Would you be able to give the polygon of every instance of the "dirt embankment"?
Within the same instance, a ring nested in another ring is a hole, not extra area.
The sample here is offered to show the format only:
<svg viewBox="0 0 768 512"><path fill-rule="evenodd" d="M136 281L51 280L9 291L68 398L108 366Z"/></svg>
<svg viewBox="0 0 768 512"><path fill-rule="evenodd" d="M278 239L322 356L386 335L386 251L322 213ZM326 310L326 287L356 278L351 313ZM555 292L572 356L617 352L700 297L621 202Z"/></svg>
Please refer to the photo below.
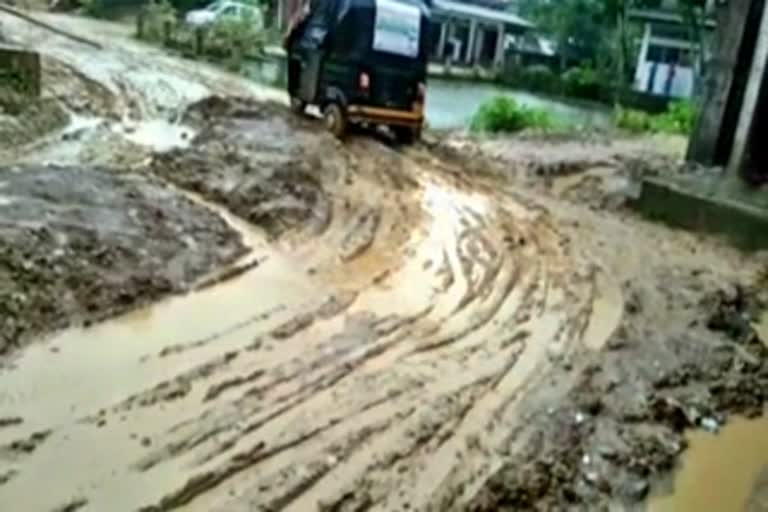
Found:
<svg viewBox="0 0 768 512"><path fill-rule="evenodd" d="M644 176L675 172L687 172L682 162L687 142L679 137L663 138L659 136L627 138L595 134L551 135L523 135L513 138L505 137L478 139L459 134L453 134L437 143L435 149L446 158L460 159L467 168L480 175L494 174L505 182L532 191L583 205L593 210L621 210L630 196L634 193L639 179Z"/></svg>
<svg viewBox="0 0 768 512"><path fill-rule="evenodd" d="M201 275L236 257L244 250L238 234L213 214L157 182L138 175L126 174L116 175L102 169L39 167L0 168L0 320L0 353L18 348L33 337L72 325L87 324L151 302L169 293L185 290Z"/></svg>

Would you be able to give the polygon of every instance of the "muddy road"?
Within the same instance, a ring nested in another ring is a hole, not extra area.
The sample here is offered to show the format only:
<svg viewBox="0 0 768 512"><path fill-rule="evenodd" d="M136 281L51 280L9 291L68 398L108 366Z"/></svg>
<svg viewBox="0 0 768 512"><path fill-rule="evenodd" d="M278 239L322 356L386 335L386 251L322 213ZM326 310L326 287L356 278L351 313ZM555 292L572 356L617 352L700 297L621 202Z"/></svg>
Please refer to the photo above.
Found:
<svg viewBox="0 0 768 512"><path fill-rule="evenodd" d="M42 51L68 119L64 126L30 133L28 143L3 149L0 198L4 230L22 234L39 207L60 221L48 225L75 265L62 268L67 279L51 279L50 245L11 241L21 261L50 286L31 288L52 305L80 278L101 295L76 295L55 317L75 318L89 307L102 316L131 312L90 326L69 327L23 307L10 311L11 320L41 324L29 332L54 334L6 357L0 370L0 509L32 511L444 510L597 509L615 503L636 505L645 498L656 475L668 473L682 450L684 429L730 413L760 414L768 388L768 351L751 325L766 301L756 280L763 261L705 239L639 221L624 206L634 176L649 171L635 162L649 148L581 140L565 151L563 141L533 141L523 153L460 138L404 150L365 136L340 144L310 120L294 118L279 104L264 102L275 94L216 70L179 61L126 39L118 26L47 15L62 26L82 30L106 43L106 50L88 49L0 19L14 37ZM102 267L68 230L77 222L86 225L89 243L113 249L121 257ZM146 293L132 281L142 276L168 283L156 293ZM120 307L117 289L142 299ZM90 92L77 101L62 98L82 85ZM50 183L87 183L80 191Z"/></svg>

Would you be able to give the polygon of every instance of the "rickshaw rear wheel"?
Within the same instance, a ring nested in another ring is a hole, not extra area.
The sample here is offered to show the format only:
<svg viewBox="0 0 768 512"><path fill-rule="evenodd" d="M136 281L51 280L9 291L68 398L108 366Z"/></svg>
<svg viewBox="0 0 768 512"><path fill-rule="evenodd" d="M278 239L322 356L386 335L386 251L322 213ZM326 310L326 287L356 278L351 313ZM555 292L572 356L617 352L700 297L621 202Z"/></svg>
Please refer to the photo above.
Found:
<svg viewBox="0 0 768 512"><path fill-rule="evenodd" d="M299 98L294 96L290 97L290 107L292 112L298 115L302 115L305 113L307 104L306 102Z"/></svg>
<svg viewBox="0 0 768 512"><path fill-rule="evenodd" d="M347 120L344 112L341 106L336 103L330 103L323 109L323 114L326 126L331 133L336 137L341 138L345 135L347 128Z"/></svg>
<svg viewBox="0 0 768 512"><path fill-rule="evenodd" d="M412 144L420 139L421 135L421 129L417 127L409 127L397 126L392 128L393 132L398 143L403 144Z"/></svg>

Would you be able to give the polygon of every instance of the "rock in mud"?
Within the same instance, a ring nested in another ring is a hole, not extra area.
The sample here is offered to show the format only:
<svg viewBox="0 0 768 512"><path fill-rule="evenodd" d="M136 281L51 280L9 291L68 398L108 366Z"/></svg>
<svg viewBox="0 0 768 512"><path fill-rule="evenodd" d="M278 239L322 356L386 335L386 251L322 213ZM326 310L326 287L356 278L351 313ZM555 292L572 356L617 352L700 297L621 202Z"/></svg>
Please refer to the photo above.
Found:
<svg viewBox="0 0 768 512"><path fill-rule="evenodd" d="M196 279L219 264L233 260L244 251L239 235L214 214L184 198L161 184L137 175L111 173L101 169L20 167L0 169L0 343L0 354L19 347L34 337L76 324L88 324L150 302L170 293L184 291Z"/></svg>

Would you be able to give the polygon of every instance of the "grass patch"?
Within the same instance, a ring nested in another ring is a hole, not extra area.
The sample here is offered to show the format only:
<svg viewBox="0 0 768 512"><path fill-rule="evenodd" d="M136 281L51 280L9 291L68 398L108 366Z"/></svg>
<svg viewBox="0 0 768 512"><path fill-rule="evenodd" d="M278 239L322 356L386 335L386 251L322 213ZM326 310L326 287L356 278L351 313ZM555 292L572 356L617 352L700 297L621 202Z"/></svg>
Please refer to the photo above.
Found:
<svg viewBox="0 0 768 512"><path fill-rule="evenodd" d="M160 43L164 42L170 34L166 34L166 30L169 30L171 34L177 27L177 13L175 9L168 0L151 0L149 4L145 7L143 21L143 27L141 37L148 41ZM104 0L94 0L98 2Z"/></svg>
<svg viewBox="0 0 768 512"><path fill-rule="evenodd" d="M694 127L698 113L692 103L685 101L670 103L666 112L655 115L632 109L617 108L614 117L614 123L619 128L634 133L660 133L690 135Z"/></svg>
<svg viewBox="0 0 768 512"><path fill-rule="evenodd" d="M518 104L514 99L506 96L497 96L481 105L473 117L470 127L473 132L498 133L512 133L528 129L550 130L555 127L555 121L551 114L545 110L526 107Z"/></svg>

